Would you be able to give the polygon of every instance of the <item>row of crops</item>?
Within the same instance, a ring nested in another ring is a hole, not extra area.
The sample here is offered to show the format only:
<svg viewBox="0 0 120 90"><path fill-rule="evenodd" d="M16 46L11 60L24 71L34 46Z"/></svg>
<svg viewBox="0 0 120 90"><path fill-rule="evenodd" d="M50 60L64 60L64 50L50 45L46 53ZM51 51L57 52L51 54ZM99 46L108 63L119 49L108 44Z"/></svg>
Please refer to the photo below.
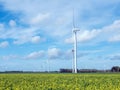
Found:
<svg viewBox="0 0 120 90"><path fill-rule="evenodd" d="M113 74L109 73L111 74L0 74L0 90L120 90L120 74Z"/></svg>

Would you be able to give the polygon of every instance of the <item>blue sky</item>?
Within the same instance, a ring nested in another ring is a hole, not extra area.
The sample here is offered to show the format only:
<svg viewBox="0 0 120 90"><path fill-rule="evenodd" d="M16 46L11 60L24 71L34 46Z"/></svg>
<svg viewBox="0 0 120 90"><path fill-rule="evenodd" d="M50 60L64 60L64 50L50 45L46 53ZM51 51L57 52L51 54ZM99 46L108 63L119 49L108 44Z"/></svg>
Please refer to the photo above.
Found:
<svg viewBox="0 0 120 90"><path fill-rule="evenodd" d="M77 33L78 45L78 60L77 64L79 69L85 68L94 69L109 69L113 66L120 65L120 9L120 0L70 0L23 0L25 1L17 0L0 0L0 71L19 70L28 71L41 71L48 70L48 67L50 67L50 70L58 70L61 68L72 68L72 54L71 50L73 49L73 38L72 34L73 24L73 8L74 10L74 16L75 26L81 30Z"/></svg>

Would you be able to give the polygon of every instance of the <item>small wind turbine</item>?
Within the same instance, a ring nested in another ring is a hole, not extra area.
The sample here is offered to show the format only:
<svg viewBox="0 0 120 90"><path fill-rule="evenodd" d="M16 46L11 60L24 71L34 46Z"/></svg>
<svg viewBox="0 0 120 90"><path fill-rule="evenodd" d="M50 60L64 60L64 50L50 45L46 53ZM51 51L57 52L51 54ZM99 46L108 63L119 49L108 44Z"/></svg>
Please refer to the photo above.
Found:
<svg viewBox="0 0 120 90"><path fill-rule="evenodd" d="M74 18L74 9L73 11L73 27L72 31L74 36L74 73L77 73L77 32L80 31L79 29L75 27Z"/></svg>
<svg viewBox="0 0 120 90"><path fill-rule="evenodd" d="M74 73L74 69L75 71L74 66L74 50L72 48L72 59L73 57L72 62L72 73Z"/></svg>
<svg viewBox="0 0 120 90"><path fill-rule="evenodd" d="M48 70L48 74L50 71L50 62L48 58L47 63L48 68L47 66Z"/></svg>

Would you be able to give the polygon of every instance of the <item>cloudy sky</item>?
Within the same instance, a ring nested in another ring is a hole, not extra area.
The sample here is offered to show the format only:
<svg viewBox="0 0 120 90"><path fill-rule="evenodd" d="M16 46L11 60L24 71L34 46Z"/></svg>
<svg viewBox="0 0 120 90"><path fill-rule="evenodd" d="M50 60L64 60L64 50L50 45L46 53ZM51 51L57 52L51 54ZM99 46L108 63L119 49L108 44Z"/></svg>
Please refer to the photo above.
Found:
<svg viewBox="0 0 120 90"><path fill-rule="evenodd" d="M37 71L42 71L50 69L51 70L58 70L61 68L72 68L72 54L71 50L73 49L73 38L72 34L73 24L73 8L74 10L74 18L75 26L81 30L77 33L78 43L78 60L77 64L79 69L85 68L94 69L109 69L113 66L120 65L120 0L0 0L0 71L18 70L22 70L26 71L30 70Z"/></svg>

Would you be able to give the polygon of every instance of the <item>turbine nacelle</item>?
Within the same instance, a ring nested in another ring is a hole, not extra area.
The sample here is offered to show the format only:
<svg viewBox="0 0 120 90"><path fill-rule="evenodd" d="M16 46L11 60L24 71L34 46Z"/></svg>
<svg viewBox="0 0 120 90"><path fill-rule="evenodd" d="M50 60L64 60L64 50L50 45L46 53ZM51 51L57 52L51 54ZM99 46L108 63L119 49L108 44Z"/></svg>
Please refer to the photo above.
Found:
<svg viewBox="0 0 120 90"><path fill-rule="evenodd" d="M78 31L80 31L79 28L73 28L73 30L71 30L75 33Z"/></svg>

